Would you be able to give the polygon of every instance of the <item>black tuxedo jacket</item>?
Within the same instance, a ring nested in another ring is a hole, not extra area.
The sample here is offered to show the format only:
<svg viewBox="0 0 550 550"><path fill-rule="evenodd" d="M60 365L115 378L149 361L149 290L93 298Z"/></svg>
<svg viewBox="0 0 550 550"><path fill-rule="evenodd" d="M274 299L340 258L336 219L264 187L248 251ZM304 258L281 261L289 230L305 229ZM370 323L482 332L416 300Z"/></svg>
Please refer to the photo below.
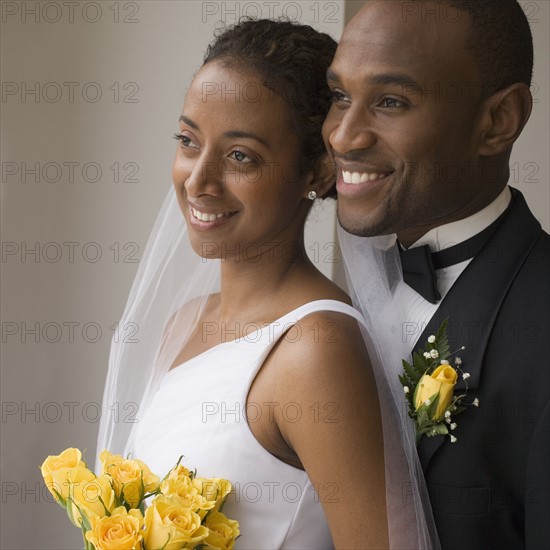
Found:
<svg viewBox="0 0 550 550"><path fill-rule="evenodd" d="M490 240L469 264L445 297L417 343L422 347L444 318L449 318L448 332L451 351L466 346L458 355L463 359L462 369L470 374L467 402L479 397L479 408L470 407L455 417L457 442L452 444L449 437L422 437L418 449L443 550L542 550L550 547L550 239L530 212L521 193L513 189L513 200L501 224ZM460 378L456 389L465 387Z"/></svg>

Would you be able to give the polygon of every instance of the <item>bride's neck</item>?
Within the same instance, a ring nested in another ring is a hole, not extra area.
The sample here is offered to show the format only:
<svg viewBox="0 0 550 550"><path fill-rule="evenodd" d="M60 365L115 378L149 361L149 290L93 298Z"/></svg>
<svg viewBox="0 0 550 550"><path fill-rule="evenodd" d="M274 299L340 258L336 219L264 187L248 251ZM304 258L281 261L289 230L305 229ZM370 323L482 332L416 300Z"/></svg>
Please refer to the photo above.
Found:
<svg viewBox="0 0 550 550"><path fill-rule="evenodd" d="M277 302L284 302L289 293L296 290L296 282L310 275L315 268L307 256L305 248L301 247L288 248L284 251L276 251L272 249L254 258L234 259L222 262L221 277L220 310L219 308L220 321L234 321L249 322L261 320L263 316L270 317L272 311L276 308Z"/></svg>

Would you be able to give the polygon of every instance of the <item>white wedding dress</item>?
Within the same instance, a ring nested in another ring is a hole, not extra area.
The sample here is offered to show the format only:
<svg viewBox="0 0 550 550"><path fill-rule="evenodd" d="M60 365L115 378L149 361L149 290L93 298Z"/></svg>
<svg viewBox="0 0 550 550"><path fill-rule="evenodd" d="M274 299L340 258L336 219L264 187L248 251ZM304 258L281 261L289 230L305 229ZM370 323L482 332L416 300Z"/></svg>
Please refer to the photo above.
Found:
<svg viewBox="0 0 550 550"><path fill-rule="evenodd" d="M346 304L331 300L321 300L308 303L290 312L271 324L243 338L217 345L171 370L161 380L159 389L137 424L134 442L134 456L146 462L153 471L162 478L174 465L180 455L184 455L183 464L190 469L196 469L199 477L221 477L232 481L234 490L227 499L224 510L227 516L239 521L241 535L236 543L235 549L263 549L328 550L334 548L323 509L313 485L304 471L283 462L268 452L255 438L249 426L265 408L249 403L247 409L249 420L245 412L248 392L267 355L278 340L294 324L308 314L319 311L333 311L345 313L362 322L361 314ZM291 418L314 413L293 407L287 411ZM346 496L335 494L335 500Z"/></svg>

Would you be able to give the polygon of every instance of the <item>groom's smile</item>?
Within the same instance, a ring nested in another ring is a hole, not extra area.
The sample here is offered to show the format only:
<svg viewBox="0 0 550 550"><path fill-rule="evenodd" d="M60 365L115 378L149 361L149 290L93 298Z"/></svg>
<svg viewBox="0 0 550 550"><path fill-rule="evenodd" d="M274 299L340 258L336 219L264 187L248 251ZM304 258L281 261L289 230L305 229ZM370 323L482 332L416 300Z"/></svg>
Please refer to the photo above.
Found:
<svg viewBox="0 0 550 550"><path fill-rule="evenodd" d="M334 159L337 169L337 189L338 193L341 198L345 197L350 199L354 199L374 190L389 182L389 177L393 174L394 170L386 167L377 167L359 164L355 162L350 163L335 157Z"/></svg>

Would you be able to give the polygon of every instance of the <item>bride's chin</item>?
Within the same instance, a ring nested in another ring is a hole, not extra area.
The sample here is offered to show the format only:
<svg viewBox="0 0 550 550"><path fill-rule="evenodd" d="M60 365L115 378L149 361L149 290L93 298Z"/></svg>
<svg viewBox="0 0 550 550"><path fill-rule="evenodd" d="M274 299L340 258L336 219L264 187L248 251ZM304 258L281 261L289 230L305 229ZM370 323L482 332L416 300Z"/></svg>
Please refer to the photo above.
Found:
<svg viewBox="0 0 550 550"><path fill-rule="evenodd" d="M194 239L190 235L190 243L193 250L197 255L206 260L211 260L220 259L220 248L218 244L212 241L208 242L198 239Z"/></svg>

